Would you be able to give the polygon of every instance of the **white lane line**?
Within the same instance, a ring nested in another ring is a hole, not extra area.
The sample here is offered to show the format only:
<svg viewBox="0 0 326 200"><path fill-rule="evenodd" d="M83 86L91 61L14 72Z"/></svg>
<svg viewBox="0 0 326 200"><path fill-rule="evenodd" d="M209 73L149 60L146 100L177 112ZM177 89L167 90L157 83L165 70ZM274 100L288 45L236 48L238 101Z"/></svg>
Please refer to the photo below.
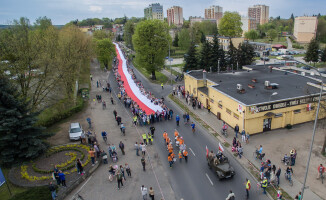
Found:
<svg viewBox="0 0 326 200"><path fill-rule="evenodd" d="M213 187L213 182L212 182L207 173L206 172L206 176L210 182Z"/></svg>
<svg viewBox="0 0 326 200"><path fill-rule="evenodd" d="M73 200L76 194L78 194L82 189L88 182L93 176L92 174L88 179L81 187L73 196L71 200Z"/></svg>
<svg viewBox="0 0 326 200"><path fill-rule="evenodd" d="M192 149L190 147L189 149L192 153L195 157L196 156Z"/></svg>

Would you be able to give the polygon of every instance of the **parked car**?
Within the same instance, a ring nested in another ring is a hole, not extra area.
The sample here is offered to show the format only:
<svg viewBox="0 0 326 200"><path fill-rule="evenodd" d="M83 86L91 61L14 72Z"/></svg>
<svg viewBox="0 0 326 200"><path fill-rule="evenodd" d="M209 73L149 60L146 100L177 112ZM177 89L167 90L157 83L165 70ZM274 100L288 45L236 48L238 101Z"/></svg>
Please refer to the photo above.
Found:
<svg viewBox="0 0 326 200"><path fill-rule="evenodd" d="M71 123L70 125L69 132L69 136L70 140L79 140L83 132L83 130L80 124L81 123Z"/></svg>
<svg viewBox="0 0 326 200"><path fill-rule="evenodd" d="M308 66L302 66L301 69L310 70L310 67Z"/></svg>
<svg viewBox="0 0 326 200"><path fill-rule="evenodd" d="M269 61L270 60L269 57L261 57L260 60L265 61Z"/></svg>
<svg viewBox="0 0 326 200"><path fill-rule="evenodd" d="M284 60L285 58L282 56L277 56L276 59L280 60Z"/></svg>
<svg viewBox="0 0 326 200"><path fill-rule="evenodd" d="M326 74L326 68L319 68L318 71L323 74Z"/></svg>
<svg viewBox="0 0 326 200"><path fill-rule="evenodd" d="M278 52L271 52L270 55L273 56L278 56L279 55Z"/></svg>

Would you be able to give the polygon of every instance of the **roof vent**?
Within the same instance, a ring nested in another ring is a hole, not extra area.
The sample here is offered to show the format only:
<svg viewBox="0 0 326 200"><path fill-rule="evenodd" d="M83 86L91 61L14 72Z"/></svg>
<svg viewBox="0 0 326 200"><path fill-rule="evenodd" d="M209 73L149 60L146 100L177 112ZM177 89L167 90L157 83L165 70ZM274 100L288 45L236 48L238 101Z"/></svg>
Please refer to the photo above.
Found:
<svg viewBox="0 0 326 200"><path fill-rule="evenodd" d="M243 88L241 84L237 84L237 90L242 90Z"/></svg>
<svg viewBox="0 0 326 200"><path fill-rule="evenodd" d="M313 76L315 75L314 72L311 72L310 75Z"/></svg>
<svg viewBox="0 0 326 200"><path fill-rule="evenodd" d="M242 84L237 84L237 92L239 93L243 93L241 94L245 93L245 88L244 90Z"/></svg>
<svg viewBox="0 0 326 200"><path fill-rule="evenodd" d="M301 75L304 76L305 76L305 72L301 72Z"/></svg>
<svg viewBox="0 0 326 200"><path fill-rule="evenodd" d="M257 83L258 82L256 78L253 78L252 81L253 83Z"/></svg>
<svg viewBox="0 0 326 200"><path fill-rule="evenodd" d="M264 83L265 87L271 86L270 85L270 81L265 81L265 85Z"/></svg>

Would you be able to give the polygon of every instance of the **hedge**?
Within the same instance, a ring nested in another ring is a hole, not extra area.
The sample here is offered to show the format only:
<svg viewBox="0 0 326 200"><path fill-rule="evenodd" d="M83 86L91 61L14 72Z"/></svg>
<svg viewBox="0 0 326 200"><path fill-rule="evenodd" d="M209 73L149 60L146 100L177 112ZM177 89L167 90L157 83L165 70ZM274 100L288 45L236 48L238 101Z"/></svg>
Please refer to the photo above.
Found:
<svg viewBox="0 0 326 200"><path fill-rule="evenodd" d="M48 186L43 186L41 187L35 187L31 188L24 192L16 194L16 195L9 199L10 200L47 200L52 199L50 190L49 190Z"/></svg>

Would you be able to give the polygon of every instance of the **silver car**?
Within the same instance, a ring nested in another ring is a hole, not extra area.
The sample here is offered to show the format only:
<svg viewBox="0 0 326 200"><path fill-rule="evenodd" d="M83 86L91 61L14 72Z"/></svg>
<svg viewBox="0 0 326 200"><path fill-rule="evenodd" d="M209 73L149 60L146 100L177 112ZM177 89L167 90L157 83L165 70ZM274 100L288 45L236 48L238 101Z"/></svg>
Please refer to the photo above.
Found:
<svg viewBox="0 0 326 200"><path fill-rule="evenodd" d="M80 124L81 123L71 123L70 126L69 132L69 136L70 140L80 140L81 135L83 134L83 130Z"/></svg>

